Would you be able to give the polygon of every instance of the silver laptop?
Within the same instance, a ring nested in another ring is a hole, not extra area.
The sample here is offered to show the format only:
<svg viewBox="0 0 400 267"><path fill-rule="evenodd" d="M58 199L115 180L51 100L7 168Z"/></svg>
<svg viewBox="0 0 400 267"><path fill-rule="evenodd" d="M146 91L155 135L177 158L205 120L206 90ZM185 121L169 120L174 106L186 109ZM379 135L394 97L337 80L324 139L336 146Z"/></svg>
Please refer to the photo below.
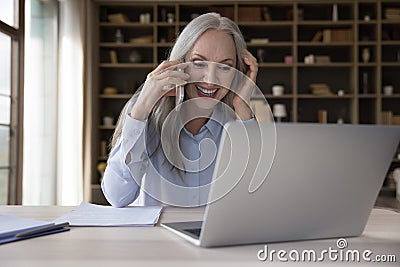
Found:
<svg viewBox="0 0 400 267"><path fill-rule="evenodd" d="M213 180L219 181L212 184L209 195L209 203L206 208L203 221L163 223L161 225L196 245L204 247L328 238L359 236L363 231L400 140L400 127L388 126L301 124L276 124L276 128L270 123L245 123L247 135L241 129L243 124L239 122L228 123L221 139ZM242 171L243 161L247 161L245 170ZM250 156L247 160L245 154L250 151ZM227 186L231 189L226 194ZM276 152L274 139L276 137Z"/></svg>

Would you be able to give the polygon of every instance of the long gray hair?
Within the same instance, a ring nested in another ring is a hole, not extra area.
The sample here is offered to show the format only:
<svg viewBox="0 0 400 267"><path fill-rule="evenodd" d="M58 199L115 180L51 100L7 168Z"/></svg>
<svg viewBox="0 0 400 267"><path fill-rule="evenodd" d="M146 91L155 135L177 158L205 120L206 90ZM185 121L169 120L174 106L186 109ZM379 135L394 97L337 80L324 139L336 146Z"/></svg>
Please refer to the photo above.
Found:
<svg viewBox="0 0 400 267"><path fill-rule="evenodd" d="M245 72L246 67L243 61L243 52L246 48L246 44L242 34L236 23L225 17L217 13L206 13L192 20L183 30L178 37L173 47L170 52L168 59L170 61L179 61L184 62L188 53L189 53L200 36L208 30L212 29L224 31L231 35L236 47L236 60L237 64L236 68L241 72ZM168 115L175 107L175 97L162 97L149 115L148 122L148 140L152 140L155 134L160 137L163 124ZM122 127L127 113L136 101L141 89L139 89L124 108L118 120L116 128L112 138L111 147L114 147L122 132ZM175 157L180 153L174 153L178 148L170 146L174 142L163 143L164 153L169 155L170 159ZM221 100L230 107L232 107L233 92L230 92ZM176 138L176 134L170 138ZM149 155L156 151L154 149Z"/></svg>

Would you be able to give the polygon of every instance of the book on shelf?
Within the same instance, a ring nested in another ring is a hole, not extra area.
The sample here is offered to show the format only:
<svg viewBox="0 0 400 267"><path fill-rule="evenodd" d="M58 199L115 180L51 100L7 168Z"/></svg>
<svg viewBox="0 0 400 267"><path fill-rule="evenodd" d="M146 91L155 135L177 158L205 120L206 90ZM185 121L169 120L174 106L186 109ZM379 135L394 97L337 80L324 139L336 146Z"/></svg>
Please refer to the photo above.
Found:
<svg viewBox="0 0 400 267"><path fill-rule="evenodd" d="M330 56L324 55L316 55L315 58L315 62L318 63L322 64L326 64L331 62L330 60Z"/></svg>
<svg viewBox="0 0 400 267"><path fill-rule="evenodd" d="M386 8L385 11L385 18L391 20L400 20L400 8Z"/></svg>
<svg viewBox="0 0 400 267"><path fill-rule="evenodd" d="M321 31L317 31L314 35L311 41L312 42L318 42L322 40L323 36L323 32Z"/></svg>
<svg viewBox="0 0 400 267"><path fill-rule="evenodd" d="M327 110L318 110L318 122L321 123L326 124L327 122Z"/></svg>
<svg viewBox="0 0 400 267"><path fill-rule="evenodd" d="M118 63L117 54L115 50L111 50L109 53L110 57L110 61L112 64L116 64Z"/></svg>
<svg viewBox="0 0 400 267"><path fill-rule="evenodd" d="M314 95L333 95L333 94L330 90L329 86L327 84L323 83L314 83L310 84L311 93Z"/></svg>
<svg viewBox="0 0 400 267"><path fill-rule="evenodd" d="M381 114L381 124L386 125L392 125L393 112L391 111L382 111Z"/></svg>
<svg viewBox="0 0 400 267"><path fill-rule="evenodd" d="M393 115L392 118L392 125L400 125L400 115Z"/></svg>
<svg viewBox="0 0 400 267"><path fill-rule="evenodd" d="M339 42L352 41L353 37L353 34L351 29L324 29L322 34L323 38L322 38L324 43L337 42Z"/></svg>

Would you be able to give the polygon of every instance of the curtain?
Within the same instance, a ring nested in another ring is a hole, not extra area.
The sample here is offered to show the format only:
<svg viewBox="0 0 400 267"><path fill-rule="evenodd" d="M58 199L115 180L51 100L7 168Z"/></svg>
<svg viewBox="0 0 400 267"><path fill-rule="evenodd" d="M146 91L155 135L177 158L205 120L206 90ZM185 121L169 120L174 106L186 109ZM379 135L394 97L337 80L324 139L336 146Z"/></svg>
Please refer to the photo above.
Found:
<svg viewBox="0 0 400 267"><path fill-rule="evenodd" d="M23 205L77 205L83 200L83 169L82 165L83 151L83 104L84 82L84 23L85 1L75 0L51 1L29 0L26 4L26 51L24 121Z"/></svg>
<svg viewBox="0 0 400 267"><path fill-rule="evenodd" d="M84 21L85 1L77 0L63 0L59 2L59 58L58 107L57 140L57 204L62 205L75 205L80 203L83 198L83 108L84 82Z"/></svg>

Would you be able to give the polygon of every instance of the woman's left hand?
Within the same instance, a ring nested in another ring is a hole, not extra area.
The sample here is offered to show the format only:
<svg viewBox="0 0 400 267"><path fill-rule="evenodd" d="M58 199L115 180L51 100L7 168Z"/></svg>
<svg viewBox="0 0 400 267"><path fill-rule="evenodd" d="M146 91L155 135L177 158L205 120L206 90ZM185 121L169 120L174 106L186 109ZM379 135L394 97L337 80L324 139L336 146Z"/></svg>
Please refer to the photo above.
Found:
<svg viewBox="0 0 400 267"><path fill-rule="evenodd" d="M252 111L249 105L250 103L250 98L253 92L255 83L256 83L256 79L258 71L258 65L257 60L248 50L244 50L243 62L248 66L248 70L246 75L251 81L245 82L243 87L238 93L240 94L235 94L233 101L233 106L238 117L242 120L248 120L252 118Z"/></svg>

